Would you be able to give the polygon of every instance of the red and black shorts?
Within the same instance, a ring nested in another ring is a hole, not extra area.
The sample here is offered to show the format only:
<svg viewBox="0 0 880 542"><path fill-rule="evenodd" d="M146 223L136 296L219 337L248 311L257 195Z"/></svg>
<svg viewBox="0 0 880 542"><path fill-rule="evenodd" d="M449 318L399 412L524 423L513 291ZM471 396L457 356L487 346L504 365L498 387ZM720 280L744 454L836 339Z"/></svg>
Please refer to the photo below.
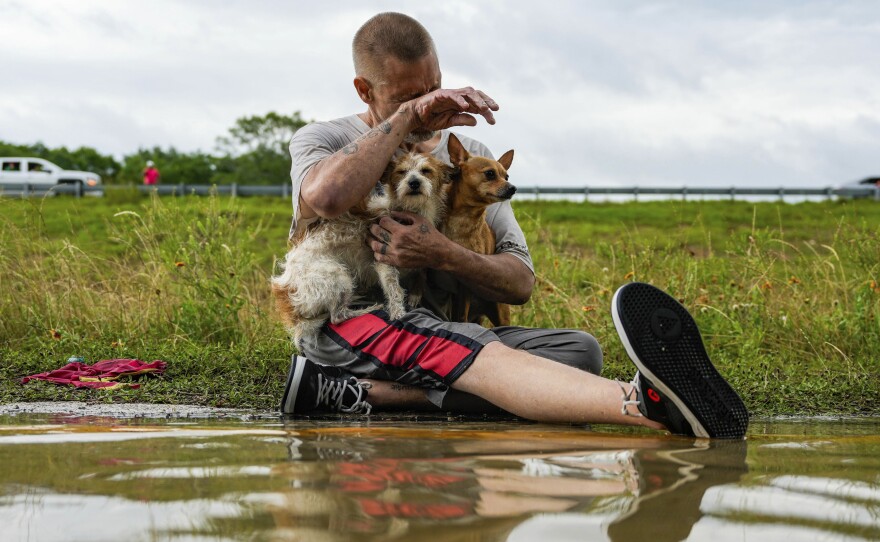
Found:
<svg viewBox="0 0 880 542"><path fill-rule="evenodd" d="M426 309L417 309L409 312L400 320L391 320L384 311L378 310L346 321L340 324L325 324L316 344L300 344L300 350L308 358L320 363L342 367L359 377L395 381L405 384L432 389L446 389L468 368L482 348L490 342L500 340L495 333L478 325L443 321Z"/></svg>

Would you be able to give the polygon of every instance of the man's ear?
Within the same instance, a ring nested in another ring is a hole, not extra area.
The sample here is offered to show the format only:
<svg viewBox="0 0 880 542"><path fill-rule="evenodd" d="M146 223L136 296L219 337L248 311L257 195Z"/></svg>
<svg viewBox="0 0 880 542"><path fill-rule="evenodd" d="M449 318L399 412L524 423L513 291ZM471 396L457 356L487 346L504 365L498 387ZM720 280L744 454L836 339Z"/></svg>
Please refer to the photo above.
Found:
<svg viewBox="0 0 880 542"><path fill-rule="evenodd" d="M368 104L372 103L373 99L372 90L372 86L368 80L363 77L359 76L353 80L354 85L359 97L364 103Z"/></svg>
<svg viewBox="0 0 880 542"><path fill-rule="evenodd" d="M448 141L448 151L450 156L450 160L453 165L457 166L469 159L469 155L459 140L454 134L450 133Z"/></svg>

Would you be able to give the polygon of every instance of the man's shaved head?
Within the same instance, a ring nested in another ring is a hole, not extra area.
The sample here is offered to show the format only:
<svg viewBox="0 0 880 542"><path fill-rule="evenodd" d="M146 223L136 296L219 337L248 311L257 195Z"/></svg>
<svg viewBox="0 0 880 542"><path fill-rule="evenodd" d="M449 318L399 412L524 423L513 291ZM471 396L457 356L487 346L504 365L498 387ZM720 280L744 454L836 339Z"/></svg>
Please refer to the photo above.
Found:
<svg viewBox="0 0 880 542"><path fill-rule="evenodd" d="M384 82L384 75L382 71L382 63L385 58L392 56L403 62L414 62L434 51L434 43L429 33L418 21L404 14L392 12L387 12L376 15L363 24L354 37L352 45L354 65L356 76L365 78L373 84L380 84Z"/></svg>

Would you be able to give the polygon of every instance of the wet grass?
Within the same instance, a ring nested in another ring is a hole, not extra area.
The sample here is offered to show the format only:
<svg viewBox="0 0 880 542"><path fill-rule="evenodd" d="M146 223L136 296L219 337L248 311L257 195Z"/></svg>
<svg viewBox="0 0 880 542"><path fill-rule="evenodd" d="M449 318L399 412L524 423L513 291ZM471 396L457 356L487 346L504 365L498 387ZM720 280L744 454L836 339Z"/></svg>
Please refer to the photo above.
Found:
<svg viewBox="0 0 880 542"><path fill-rule="evenodd" d="M277 257L284 255L291 203L281 198L144 198L135 193L110 193L108 198L0 199L0 401L68 399L198 404L239 407L273 408L280 396L291 348L274 314L267 285ZM629 379L633 369L615 334L608 305L615 289L629 280L648 281L674 294L694 313L715 362L757 414L879 413L880 383L880 205L869 201L788 204L715 201L596 204L521 201L515 204L538 270L538 285L530 303L514 310L514 323L529 326L582 328L598 336L606 351L606 376ZM90 361L123 357L169 361L164 377L145 380L140 390L76 391L44 383L17 384L21 376L57 368L74 354Z"/></svg>

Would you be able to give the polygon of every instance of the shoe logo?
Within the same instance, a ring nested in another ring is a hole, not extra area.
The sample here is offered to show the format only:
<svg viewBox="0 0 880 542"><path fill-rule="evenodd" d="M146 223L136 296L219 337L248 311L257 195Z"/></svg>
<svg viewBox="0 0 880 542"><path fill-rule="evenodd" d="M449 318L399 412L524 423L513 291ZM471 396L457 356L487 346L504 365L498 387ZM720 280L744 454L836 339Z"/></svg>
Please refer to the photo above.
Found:
<svg viewBox="0 0 880 542"><path fill-rule="evenodd" d="M654 403L660 402L661 398L657 392L652 388L648 388L647 394L650 400L651 399Z"/></svg>
<svg viewBox="0 0 880 542"><path fill-rule="evenodd" d="M678 315L670 309L662 308L658 308L651 316L651 328L654 335L658 338L664 341L671 341L680 337L681 333L681 321Z"/></svg>

